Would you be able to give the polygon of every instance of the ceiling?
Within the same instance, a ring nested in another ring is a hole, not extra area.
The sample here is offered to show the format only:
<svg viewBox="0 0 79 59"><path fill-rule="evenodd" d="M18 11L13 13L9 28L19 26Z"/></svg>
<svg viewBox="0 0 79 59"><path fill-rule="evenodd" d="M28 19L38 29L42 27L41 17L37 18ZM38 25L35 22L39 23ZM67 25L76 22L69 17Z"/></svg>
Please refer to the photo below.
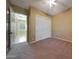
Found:
<svg viewBox="0 0 79 59"><path fill-rule="evenodd" d="M36 8L50 15L55 15L70 8L72 7L72 0L56 0L57 4L58 5L55 5L50 8L50 4L47 2L50 0L10 0L11 3L20 7L27 9L31 6Z"/></svg>

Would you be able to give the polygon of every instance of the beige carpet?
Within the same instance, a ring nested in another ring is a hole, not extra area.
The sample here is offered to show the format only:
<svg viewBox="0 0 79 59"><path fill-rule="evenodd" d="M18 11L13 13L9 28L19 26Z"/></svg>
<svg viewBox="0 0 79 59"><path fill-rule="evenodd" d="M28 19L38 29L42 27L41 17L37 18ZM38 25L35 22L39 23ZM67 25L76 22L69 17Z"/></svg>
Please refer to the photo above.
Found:
<svg viewBox="0 0 79 59"><path fill-rule="evenodd" d="M43 40L33 44L27 44L29 45L23 44L19 44L17 45L13 48L12 49L9 53L8 56L12 55L17 57L8 58L10 57L6 58L9 59L13 59L11 58L18 59L72 59L72 44L70 42L66 42L58 39L52 38L54 39L49 39Z"/></svg>

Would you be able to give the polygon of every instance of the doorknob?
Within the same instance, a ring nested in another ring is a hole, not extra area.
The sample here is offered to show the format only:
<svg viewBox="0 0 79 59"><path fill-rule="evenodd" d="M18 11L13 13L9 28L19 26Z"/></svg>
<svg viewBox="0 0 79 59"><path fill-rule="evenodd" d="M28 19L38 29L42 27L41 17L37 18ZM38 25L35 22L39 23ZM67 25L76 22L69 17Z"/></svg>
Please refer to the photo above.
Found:
<svg viewBox="0 0 79 59"><path fill-rule="evenodd" d="M12 32L8 32L8 34L12 34Z"/></svg>

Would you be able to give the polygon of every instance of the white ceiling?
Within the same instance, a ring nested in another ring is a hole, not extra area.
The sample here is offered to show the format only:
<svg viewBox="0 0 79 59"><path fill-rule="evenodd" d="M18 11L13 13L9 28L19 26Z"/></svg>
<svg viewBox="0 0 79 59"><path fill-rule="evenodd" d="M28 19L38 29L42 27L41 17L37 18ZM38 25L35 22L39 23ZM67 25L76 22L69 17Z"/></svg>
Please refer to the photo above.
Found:
<svg viewBox="0 0 79 59"><path fill-rule="evenodd" d="M11 3L15 5L20 6L20 7L28 9L30 6L34 7L41 10L42 11L49 14L50 15L56 15L56 14L61 12L67 10L67 9L72 7L72 0L56 0L57 4L57 5L51 7L51 9L49 3L48 5L48 0L10 0Z"/></svg>

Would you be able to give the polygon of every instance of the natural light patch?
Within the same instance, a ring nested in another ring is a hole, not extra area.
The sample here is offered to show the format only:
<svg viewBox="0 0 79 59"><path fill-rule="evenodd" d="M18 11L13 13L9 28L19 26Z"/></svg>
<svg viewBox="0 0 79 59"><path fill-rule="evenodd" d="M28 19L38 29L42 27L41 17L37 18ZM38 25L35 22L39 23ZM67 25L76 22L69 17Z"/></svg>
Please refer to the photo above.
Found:
<svg viewBox="0 0 79 59"><path fill-rule="evenodd" d="M19 43L24 42L26 42L26 37L24 36L20 37L19 38Z"/></svg>
<svg viewBox="0 0 79 59"><path fill-rule="evenodd" d="M23 42L27 42L27 37L25 36L18 36L20 37L16 37L14 44L22 43Z"/></svg>
<svg viewBox="0 0 79 59"><path fill-rule="evenodd" d="M27 16L23 14L17 13L15 13L15 18L23 20L27 20L26 19Z"/></svg>
<svg viewBox="0 0 79 59"><path fill-rule="evenodd" d="M23 42L27 42L27 15L22 14L18 13L14 13L16 25L16 32L15 30L16 34L16 38L14 40L14 44L22 43Z"/></svg>

